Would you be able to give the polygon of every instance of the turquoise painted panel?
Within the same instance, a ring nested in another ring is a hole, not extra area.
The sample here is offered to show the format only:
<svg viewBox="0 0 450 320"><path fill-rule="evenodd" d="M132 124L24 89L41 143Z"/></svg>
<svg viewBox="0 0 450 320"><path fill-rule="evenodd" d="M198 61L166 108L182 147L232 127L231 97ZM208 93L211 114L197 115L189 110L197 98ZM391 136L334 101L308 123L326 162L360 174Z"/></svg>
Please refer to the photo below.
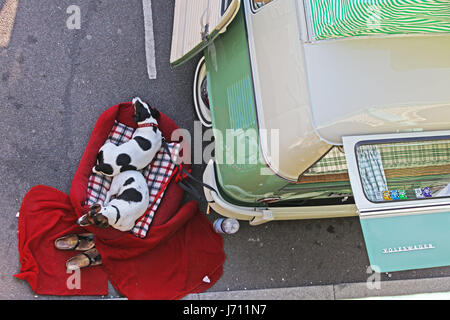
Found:
<svg viewBox="0 0 450 320"><path fill-rule="evenodd" d="M450 212L444 213L422 214L413 214L405 216L401 216L377 218L361 218L361 224L364 236L369 259L372 266L378 266L381 272L388 272L436 267L446 266L450 265Z"/></svg>

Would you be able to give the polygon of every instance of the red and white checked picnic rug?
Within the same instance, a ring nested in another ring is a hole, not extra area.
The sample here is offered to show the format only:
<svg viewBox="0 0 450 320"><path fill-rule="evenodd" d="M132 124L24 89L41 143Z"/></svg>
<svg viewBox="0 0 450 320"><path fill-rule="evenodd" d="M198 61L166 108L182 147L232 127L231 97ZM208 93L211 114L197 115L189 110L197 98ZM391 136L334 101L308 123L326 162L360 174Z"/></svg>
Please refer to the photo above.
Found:
<svg viewBox="0 0 450 320"><path fill-rule="evenodd" d="M167 186L171 178L175 173L175 166L171 159L175 159L180 147L180 143L168 143L168 152L164 147L157 153L154 160L145 168L141 171L146 179L149 187L149 192L150 198L149 207L144 215L136 221L135 225L131 232L136 236L140 238L145 238L149 229L155 213L158 208ZM103 204L112 181L112 178L96 173L92 173L89 179L88 186L88 196L85 204L90 206L96 203ZM111 142L117 145L124 143L130 140L134 132L134 129L116 121L106 142Z"/></svg>

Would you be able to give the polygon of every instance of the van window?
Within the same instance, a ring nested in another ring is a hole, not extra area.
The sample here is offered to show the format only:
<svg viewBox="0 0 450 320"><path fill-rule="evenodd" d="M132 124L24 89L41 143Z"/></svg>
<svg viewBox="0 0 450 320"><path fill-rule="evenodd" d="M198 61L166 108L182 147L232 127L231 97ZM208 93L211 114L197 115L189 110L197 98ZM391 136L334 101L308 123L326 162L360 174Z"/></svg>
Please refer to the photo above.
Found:
<svg viewBox="0 0 450 320"><path fill-rule="evenodd" d="M268 3L273 1L275 0L250 0L252 4L254 10L256 10L262 7Z"/></svg>
<svg viewBox="0 0 450 320"><path fill-rule="evenodd" d="M450 140L426 140L410 141L406 140L390 143L370 143L357 145L356 149L357 163L364 192L369 201L374 202L399 201L440 198L450 196Z"/></svg>
<svg viewBox="0 0 450 320"><path fill-rule="evenodd" d="M222 0L221 13L222 17L226 11L231 3L233 1L231 0Z"/></svg>

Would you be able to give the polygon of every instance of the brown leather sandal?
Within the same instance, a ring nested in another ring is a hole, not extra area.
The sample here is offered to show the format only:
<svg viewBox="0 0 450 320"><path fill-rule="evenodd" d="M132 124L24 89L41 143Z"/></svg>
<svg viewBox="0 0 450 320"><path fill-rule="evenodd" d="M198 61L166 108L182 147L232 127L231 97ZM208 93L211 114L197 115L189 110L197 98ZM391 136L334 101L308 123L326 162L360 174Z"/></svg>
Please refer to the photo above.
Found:
<svg viewBox="0 0 450 320"><path fill-rule="evenodd" d="M102 260L100 255L97 249L93 248L89 250L81 253L67 260L66 265L67 270L71 271L92 266L102 265Z"/></svg>
<svg viewBox="0 0 450 320"><path fill-rule="evenodd" d="M85 251L91 249L95 246L94 239L94 234L90 233L86 233L84 234L72 234L61 237L55 240L55 247L60 250L70 250Z"/></svg>

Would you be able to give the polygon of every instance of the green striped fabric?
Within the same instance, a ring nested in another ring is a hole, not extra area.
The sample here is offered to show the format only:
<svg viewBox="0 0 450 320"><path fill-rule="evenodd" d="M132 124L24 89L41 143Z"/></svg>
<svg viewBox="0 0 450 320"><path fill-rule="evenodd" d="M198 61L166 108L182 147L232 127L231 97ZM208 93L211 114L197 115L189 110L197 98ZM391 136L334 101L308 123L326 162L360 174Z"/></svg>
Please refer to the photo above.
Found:
<svg viewBox="0 0 450 320"><path fill-rule="evenodd" d="M309 6L311 27L314 41L337 38L380 35L419 34L427 34L450 33L450 0L305 0Z"/></svg>

